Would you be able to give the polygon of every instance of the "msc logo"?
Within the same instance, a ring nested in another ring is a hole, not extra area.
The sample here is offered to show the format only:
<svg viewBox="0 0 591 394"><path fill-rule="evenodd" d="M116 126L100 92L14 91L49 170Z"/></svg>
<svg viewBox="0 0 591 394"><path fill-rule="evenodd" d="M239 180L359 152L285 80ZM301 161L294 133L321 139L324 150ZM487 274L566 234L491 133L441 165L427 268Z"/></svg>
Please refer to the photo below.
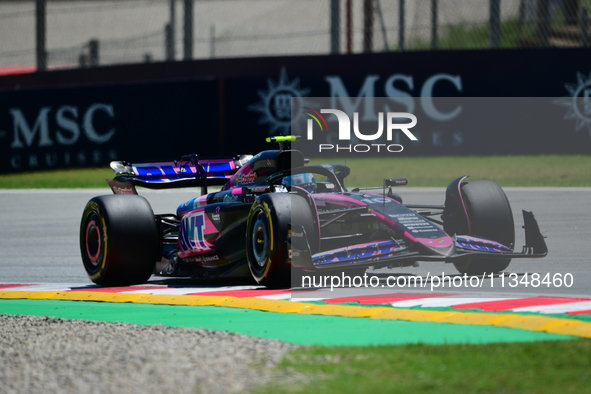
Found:
<svg viewBox="0 0 591 394"><path fill-rule="evenodd" d="M307 120L307 139L312 141L314 120L323 132L325 127L328 132L327 122L321 114L332 114L337 117L338 125L338 139L341 141L351 141L351 122L349 116L343 111L335 109L320 109L320 113L314 109L305 107L305 109L311 111L305 113L312 118ZM418 140L409 129L417 125L417 117L411 113L401 112L388 112L385 117L386 119L386 137L387 141L393 141L393 130L400 130L412 141ZM343 146L330 144L319 144L319 151L336 149L336 152L341 151L369 152L373 148L380 152L380 148L384 147L389 152L401 152L404 148L399 144L365 144L347 145ZM359 113L354 111L353 118L353 133L359 140L366 141L375 141L381 138L384 132L384 112L378 112L378 130L372 134L365 134L360 131L359 124ZM411 121L404 123L398 123L405 119Z"/></svg>
<svg viewBox="0 0 591 394"><path fill-rule="evenodd" d="M570 83L565 84L565 88L569 93L569 97L560 98L553 101L553 103L567 108L568 110L564 117L565 120L576 119L576 132L586 127L591 138L591 72L588 77L579 72L577 75L578 84Z"/></svg>

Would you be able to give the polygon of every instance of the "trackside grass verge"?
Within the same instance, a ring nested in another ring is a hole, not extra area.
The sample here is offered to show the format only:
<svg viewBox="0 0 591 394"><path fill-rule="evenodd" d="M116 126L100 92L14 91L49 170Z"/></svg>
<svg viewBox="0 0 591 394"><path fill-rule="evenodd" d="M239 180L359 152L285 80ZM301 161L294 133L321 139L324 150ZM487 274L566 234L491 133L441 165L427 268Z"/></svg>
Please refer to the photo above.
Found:
<svg viewBox="0 0 591 394"><path fill-rule="evenodd" d="M337 163L348 165L351 169L351 174L346 179L346 186L379 186L383 184L383 178L406 177L411 187L445 187L452 179L465 174L471 175L471 180L492 180L504 187L518 186L533 186L540 187L547 186L580 187L591 186L591 155L538 155L534 156L516 155L510 156L459 157L446 156L438 157L350 158L352 159L334 158L311 159L310 164ZM59 170L0 175L0 189L59 188L107 188L105 180L113 178L115 174L107 167L102 168Z"/></svg>
<svg viewBox="0 0 591 394"><path fill-rule="evenodd" d="M115 173L108 167L102 168L74 169L43 171L0 175L0 188L7 189L26 189L67 188L109 188L105 180L114 178Z"/></svg>
<svg viewBox="0 0 591 394"><path fill-rule="evenodd" d="M280 379L273 383L256 389L257 393L441 393L573 393L588 392L591 381L591 340L562 340L543 342L488 344L482 345L414 345L367 347L305 347L288 353L277 369L278 375L287 377L302 374L310 379L306 384L285 384L286 379Z"/></svg>
<svg viewBox="0 0 591 394"><path fill-rule="evenodd" d="M577 187L591 186L591 155L539 155L533 156L513 155L509 156L455 157L451 156L435 157L414 157L331 159L312 159L310 164L319 164L326 162L345 164L351 168L351 173L345 180L346 186L379 186L383 184L383 178L394 178L401 177L408 178L408 187L446 187L451 180L463 175L470 175L469 180L492 180L504 187L520 187L524 186L547 187Z"/></svg>

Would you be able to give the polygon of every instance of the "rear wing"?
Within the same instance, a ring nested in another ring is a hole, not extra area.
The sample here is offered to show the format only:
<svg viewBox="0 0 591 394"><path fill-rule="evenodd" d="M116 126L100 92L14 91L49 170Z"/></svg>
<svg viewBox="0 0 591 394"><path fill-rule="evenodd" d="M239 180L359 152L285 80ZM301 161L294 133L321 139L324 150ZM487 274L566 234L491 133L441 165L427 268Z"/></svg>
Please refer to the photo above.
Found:
<svg viewBox="0 0 591 394"><path fill-rule="evenodd" d="M114 194L138 194L134 187L139 186L151 189L163 189L193 187L201 187L201 195L207 194L207 186L223 186L240 167L250 160L251 155L241 155L237 157L225 159L200 159L195 155L184 156L179 160L148 163L132 163L121 161L114 161L109 164L116 174L115 178L107 181Z"/></svg>

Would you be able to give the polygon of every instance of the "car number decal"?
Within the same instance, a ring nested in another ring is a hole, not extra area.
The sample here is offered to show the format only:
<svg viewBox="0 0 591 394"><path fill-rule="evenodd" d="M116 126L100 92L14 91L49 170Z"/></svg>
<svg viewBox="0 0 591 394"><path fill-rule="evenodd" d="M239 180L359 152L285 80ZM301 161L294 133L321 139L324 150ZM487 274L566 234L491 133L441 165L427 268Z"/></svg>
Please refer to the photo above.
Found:
<svg viewBox="0 0 591 394"><path fill-rule="evenodd" d="M183 226L181 226L181 232L179 235L180 245L183 250L204 251L211 250L210 246L205 239L205 224L204 211L198 211L191 214L187 217L183 218Z"/></svg>

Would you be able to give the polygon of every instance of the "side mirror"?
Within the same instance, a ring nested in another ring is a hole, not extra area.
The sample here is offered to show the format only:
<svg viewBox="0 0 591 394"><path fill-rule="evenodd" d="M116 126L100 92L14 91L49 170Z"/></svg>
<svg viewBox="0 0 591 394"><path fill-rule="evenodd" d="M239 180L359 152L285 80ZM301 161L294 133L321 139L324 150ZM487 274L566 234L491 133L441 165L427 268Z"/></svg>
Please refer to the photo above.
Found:
<svg viewBox="0 0 591 394"><path fill-rule="evenodd" d="M408 180L405 178L391 178L387 179L384 179L384 185L387 186L404 186L408 184Z"/></svg>

